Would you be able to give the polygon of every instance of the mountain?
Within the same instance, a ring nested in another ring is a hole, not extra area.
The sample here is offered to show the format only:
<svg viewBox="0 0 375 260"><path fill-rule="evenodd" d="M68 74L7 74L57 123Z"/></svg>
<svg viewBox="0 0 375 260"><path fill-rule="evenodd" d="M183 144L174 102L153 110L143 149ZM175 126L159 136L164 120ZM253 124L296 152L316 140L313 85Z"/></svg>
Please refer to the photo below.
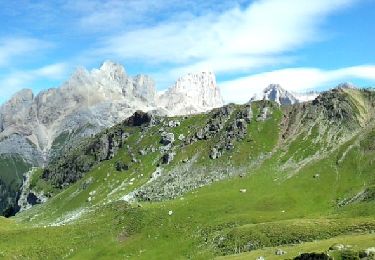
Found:
<svg viewBox="0 0 375 260"><path fill-rule="evenodd" d="M161 259L212 259L218 257L248 259L293 259L304 252L309 253L296 259L329 259L328 255L341 259L371 258L375 237L375 181L374 177L375 135L375 91L366 89L335 88L320 94L314 101L282 106L273 101L262 100L243 105L229 104L205 113L170 117L137 111L131 117L84 140L44 167L32 169L25 177L20 204L25 210L10 219L0 218L0 252L4 258L54 259L67 258L79 259L118 258Z"/></svg>
<svg viewBox="0 0 375 260"><path fill-rule="evenodd" d="M216 81L214 73L210 72L204 72L197 74L189 74L178 79L174 85L159 97L160 106L166 109L169 115L184 114L192 114L210 110L217 107L221 107L224 103L219 90L216 86Z"/></svg>
<svg viewBox="0 0 375 260"><path fill-rule="evenodd" d="M278 84L270 84L268 87L263 90L263 99L266 100L270 100L275 102L279 104L280 105L292 105L290 104L300 103L308 101L315 99L318 95L319 93L315 92L305 93L304 94L300 93L292 93L288 91L283 88Z"/></svg>
<svg viewBox="0 0 375 260"><path fill-rule="evenodd" d="M100 68L89 71L83 68L78 68L69 79L58 88L49 89L41 92L35 96L30 89L22 90L14 95L10 100L0 107L0 160L5 165L15 165L13 170L7 169L9 178L6 183L16 186L20 186L24 169L33 166L40 166L45 165L78 144L83 138L88 137L123 120L133 114L136 110L149 111L171 115L179 115L203 112L223 104L213 73L204 73L190 74L182 78L173 86L163 94L158 93L155 88L155 83L150 77L145 75L129 76L122 65L109 61L105 61ZM0 211L4 208L0 206ZM18 164L14 164L16 160Z"/></svg>
<svg viewBox="0 0 375 260"><path fill-rule="evenodd" d="M289 105L293 104L298 103L298 102L297 98L290 93L284 89L278 84L270 84L263 92L263 99L266 100L271 100L279 104L284 105Z"/></svg>

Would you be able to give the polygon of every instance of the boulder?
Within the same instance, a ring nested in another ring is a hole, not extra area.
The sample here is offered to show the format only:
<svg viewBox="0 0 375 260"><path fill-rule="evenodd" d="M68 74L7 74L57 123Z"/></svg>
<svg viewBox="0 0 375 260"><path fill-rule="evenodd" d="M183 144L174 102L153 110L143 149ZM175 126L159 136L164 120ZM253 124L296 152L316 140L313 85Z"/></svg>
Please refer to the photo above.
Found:
<svg viewBox="0 0 375 260"><path fill-rule="evenodd" d="M275 252L276 255L283 255L287 253L281 249L277 249Z"/></svg>
<svg viewBox="0 0 375 260"><path fill-rule="evenodd" d="M116 171L122 171L127 170L129 169L128 164L127 166L124 162L120 161L116 161L115 163L115 167Z"/></svg>
<svg viewBox="0 0 375 260"><path fill-rule="evenodd" d="M294 258L294 260L329 260L331 259L327 254L323 253L304 253Z"/></svg>
<svg viewBox="0 0 375 260"><path fill-rule="evenodd" d="M168 125L170 127L176 127L180 126L180 121L172 121L174 120L170 121L169 120Z"/></svg>
<svg viewBox="0 0 375 260"><path fill-rule="evenodd" d="M247 123L250 123L252 119L253 115L251 107L252 106L248 104L247 106L246 104L246 109L244 110L242 114L243 116L243 117Z"/></svg>
<svg viewBox="0 0 375 260"><path fill-rule="evenodd" d="M210 154L210 158L212 159L216 159L220 157L221 156L221 152L216 148L214 146L211 150Z"/></svg>
<svg viewBox="0 0 375 260"><path fill-rule="evenodd" d="M371 247L369 248L368 248L364 251L367 257L370 256L375 256L375 247Z"/></svg>
<svg viewBox="0 0 375 260"><path fill-rule="evenodd" d="M345 247L343 244L335 244L333 245L328 249L332 250L336 250L340 251L346 248Z"/></svg>
<svg viewBox="0 0 375 260"><path fill-rule="evenodd" d="M174 138L174 134L172 133L163 132L161 136L161 139L160 143L164 145L168 145L173 143L175 139Z"/></svg>
<svg viewBox="0 0 375 260"><path fill-rule="evenodd" d="M165 153L162 157L162 163L164 164L168 164L172 161L174 157L174 153L172 152L169 152Z"/></svg>
<svg viewBox="0 0 375 260"><path fill-rule="evenodd" d="M129 126L139 126L150 123L152 119L152 118L151 114L143 112L144 111L137 110L134 114L125 121L125 124Z"/></svg>

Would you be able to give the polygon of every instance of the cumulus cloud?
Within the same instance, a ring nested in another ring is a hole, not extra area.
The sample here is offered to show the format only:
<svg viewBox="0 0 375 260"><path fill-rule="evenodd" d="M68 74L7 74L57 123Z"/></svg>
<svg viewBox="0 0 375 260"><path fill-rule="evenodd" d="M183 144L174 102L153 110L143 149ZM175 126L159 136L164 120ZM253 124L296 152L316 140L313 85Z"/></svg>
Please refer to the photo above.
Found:
<svg viewBox="0 0 375 260"><path fill-rule="evenodd" d="M323 70L315 68L291 68L272 71L253 75L233 80L222 82L220 86L221 91L227 102L243 103L246 102L255 94L259 95L265 87L276 82L288 90L296 92L304 92L325 86L330 87L334 87L337 82L343 82L355 78L369 80L375 82L375 66L371 65L366 66L356 66L343 68L332 70Z"/></svg>
<svg viewBox="0 0 375 260"><path fill-rule="evenodd" d="M38 39L33 38L21 37L9 37L5 38L0 38L0 67L9 66L13 63L15 59L24 56L28 56L32 53L36 51L40 50L49 46L49 44L45 42Z"/></svg>
<svg viewBox="0 0 375 260"><path fill-rule="evenodd" d="M24 88L28 88L32 87L33 82L39 79L62 79L67 73L68 68L67 64L63 63L57 63L48 65L32 70L17 71L10 73L3 77L0 77L0 102L4 101L11 96L15 92Z"/></svg>
<svg viewBox="0 0 375 260"><path fill-rule="evenodd" d="M173 19L178 13L178 16L190 16L194 14L198 15L206 12L206 10L214 10L219 11L245 2L247 0L229 0L219 1L209 0L205 1L189 0L182 1L178 0L129 0L125 1L119 0L109 0L105 1L97 0L68 0L62 7L66 10L77 14L80 27L86 32L95 31L114 31L118 32L118 30L135 26L139 28L160 21L167 19Z"/></svg>
<svg viewBox="0 0 375 260"><path fill-rule="evenodd" d="M210 68L215 71L224 72L247 69L272 63L277 64L280 56L290 55L297 49L324 38L324 34L320 27L329 14L352 4L355 0L334 0L330 1L322 0L263 0L255 1L244 8L237 6L220 13L207 11L204 15L193 16L189 18L183 17L165 21L152 26L120 32L102 41L101 47L93 51L95 54L115 56L125 60L141 60L145 63L152 64L169 64L176 70L189 72L192 68L199 70Z"/></svg>

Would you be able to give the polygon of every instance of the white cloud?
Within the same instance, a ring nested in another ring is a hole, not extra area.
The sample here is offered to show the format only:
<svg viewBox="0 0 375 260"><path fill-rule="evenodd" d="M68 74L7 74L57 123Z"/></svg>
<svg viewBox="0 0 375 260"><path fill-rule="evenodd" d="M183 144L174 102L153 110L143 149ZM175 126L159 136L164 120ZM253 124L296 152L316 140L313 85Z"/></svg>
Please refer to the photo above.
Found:
<svg viewBox="0 0 375 260"><path fill-rule="evenodd" d="M13 94L18 91L24 88L28 88L32 87L33 82L39 79L48 79L57 80L61 79L67 75L68 66L64 63L55 63L57 64L52 64L39 68L32 70L20 71L16 71L6 75L0 79L0 103L8 98Z"/></svg>
<svg viewBox="0 0 375 260"><path fill-rule="evenodd" d="M333 70L323 70L315 68L291 68L272 71L253 75L221 83L220 88L223 96L227 102L243 103L248 101L254 94L259 94L266 87L270 84L276 83L291 91L300 92L311 90L323 86L335 86L337 83L354 79L363 79L373 81L375 84L375 65L366 65L364 66L359 66L349 67Z"/></svg>
<svg viewBox="0 0 375 260"><path fill-rule="evenodd" d="M10 66L14 61L15 58L18 58L23 56L27 56L33 53L38 50L40 50L49 46L49 44L40 40L32 38L18 37L9 37L0 39L0 67Z"/></svg>
<svg viewBox="0 0 375 260"><path fill-rule="evenodd" d="M208 10L221 10L242 3L247 0L204 1L190 0L179 1L179 0L117 0L109 0L105 1L99 0L68 0L63 4L63 8L69 12L77 13L78 17L78 22L81 28L84 32L97 31L103 31L112 32L122 28L139 27L154 23L154 22L167 19L173 19L176 14L190 16L196 14L204 13Z"/></svg>
<svg viewBox="0 0 375 260"><path fill-rule="evenodd" d="M226 72L247 69L268 64L279 64L278 57L284 56L309 43L321 40L325 37L320 28L327 15L351 4L355 0L334 0L330 1L322 0L262 0L254 2L244 9L237 6L221 13L207 11L204 15L195 16L188 18L174 16L172 20L162 22L156 25L115 34L111 37L103 40L101 48L93 50L94 55L113 56L126 60L134 60L149 64L167 64L181 71L187 71L193 68L199 70L210 68L219 72Z"/></svg>
<svg viewBox="0 0 375 260"><path fill-rule="evenodd" d="M61 78L62 76L66 74L68 67L66 63L54 63L56 64L51 64L37 69L29 72L27 73L33 76L39 77L43 77L55 79Z"/></svg>

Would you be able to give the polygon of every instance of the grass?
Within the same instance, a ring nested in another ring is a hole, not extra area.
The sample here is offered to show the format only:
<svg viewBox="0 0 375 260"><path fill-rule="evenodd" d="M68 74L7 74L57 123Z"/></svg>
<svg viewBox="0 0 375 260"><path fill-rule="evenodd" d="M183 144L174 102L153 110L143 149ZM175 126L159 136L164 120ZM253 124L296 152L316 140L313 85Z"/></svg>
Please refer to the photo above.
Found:
<svg viewBox="0 0 375 260"><path fill-rule="evenodd" d="M171 170L178 166L181 160L199 154L195 167L204 167L207 171L227 165L244 170L244 174L193 190L176 199L159 202L143 202L130 205L121 200L123 196L146 183L159 162L160 153L156 152L142 156L136 152L147 147L159 145L160 134L156 126L143 133L140 128L128 130L132 133L126 143L142 163L132 163L127 148L121 149L115 157L96 166L80 180L52 198L45 204L36 206L10 220L0 219L0 252L5 259L54 259L58 258L93 259L135 258L144 259L209 259L225 255L229 258L251 259L262 255L269 259L278 259L274 252L278 248L286 250L288 259L302 252L325 251L334 243L350 244L359 249L375 246L374 232L375 228L375 201L371 199L351 203L340 207L339 202L375 185L373 162L375 152L372 148L373 131L371 126L331 150L323 156L308 161L298 168L290 169L283 167L287 154L302 159L310 158L316 151L316 147L311 147L318 135L315 129L308 138L297 138L289 145L280 143L280 123L284 114L276 106L272 108L272 117L265 121L255 121L263 102L252 103L254 115L253 120L248 126L247 137L235 143L235 149L227 152L218 160L207 160L209 149L218 140L214 139L198 141L192 145L179 147L173 162L164 168ZM176 119L182 121L179 127L168 129L178 135L189 135L208 120L209 114ZM130 167L128 171L116 172L114 165L118 159L128 163ZM67 222L74 214L79 215L74 221ZM43 188L36 178L32 183ZM245 250L252 251L233 256Z"/></svg>
<svg viewBox="0 0 375 260"><path fill-rule="evenodd" d="M351 245L353 250L361 250L369 248L374 246L375 242L375 234L358 234L356 235L342 235L328 239L324 239L317 241L309 242L293 245L284 246L280 247L269 247L262 249L244 253L236 255L232 255L223 257L218 257L218 259L255 259L260 256L262 256L266 259L282 259L289 258L291 259L301 254L301 253L324 252L328 251L331 246L335 244ZM275 255L275 250L280 249L288 253L286 255L280 256Z"/></svg>

